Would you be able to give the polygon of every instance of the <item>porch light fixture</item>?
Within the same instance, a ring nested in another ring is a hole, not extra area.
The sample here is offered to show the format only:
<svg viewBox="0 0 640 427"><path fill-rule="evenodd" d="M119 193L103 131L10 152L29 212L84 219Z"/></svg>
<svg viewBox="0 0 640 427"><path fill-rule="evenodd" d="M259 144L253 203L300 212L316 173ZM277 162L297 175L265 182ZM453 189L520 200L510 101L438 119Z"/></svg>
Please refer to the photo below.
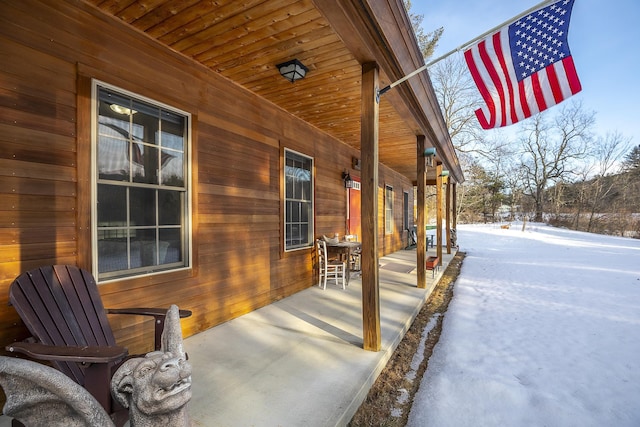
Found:
<svg viewBox="0 0 640 427"><path fill-rule="evenodd" d="M429 147L424 150L424 155L426 159L427 163L427 166L432 167L433 165L433 161L435 157L436 153L436 148L434 147Z"/></svg>
<svg viewBox="0 0 640 427"><path fill-rule="evenodd" d="M449 171L447 170L442 170L441 174L440 175L442 178L442 183L443 185L448 183L449 173Z"/></svg>
<svg viewBox="0 0 640 427"><path fill-rule="evenodd" d="M342 178L344 182L345 188L352 188L353 186L353 181L349 173L345 170L342 174Z"/></svg>
<svg viewBox="0 0 640 427"><path fill-rule="evenodd" d="M297 59L292 60L275 65L279 70L280 74L286 79L293 83L298 80L303 79L308 71L308 68L304 65Z"/></svg>
<svg viewBox="0 0 640 427"><path fill-rule="evenodd" d="M134 114L138 112L137 111L117 104L110 104L110 109L115 112L122 115L129 115L129 116Z"/></svg>

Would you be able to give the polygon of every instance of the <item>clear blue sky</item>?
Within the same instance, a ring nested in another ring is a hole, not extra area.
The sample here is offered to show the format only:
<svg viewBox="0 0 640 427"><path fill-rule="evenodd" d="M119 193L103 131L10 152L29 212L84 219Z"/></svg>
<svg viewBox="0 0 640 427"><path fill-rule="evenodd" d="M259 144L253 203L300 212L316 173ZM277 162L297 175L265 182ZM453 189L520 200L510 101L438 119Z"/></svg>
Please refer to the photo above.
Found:
<svg viewBox="0 0 640 427"><path fill-rule="evenodd" d="M596 112L596 133L603 136L608 132L618 131L626 137L631 138L634 145L640 144L640 78L638 74L640 70L640 26L637 22L640 12L640 0L575 0L569 31L569 45L582 86L582 91L570 99L582 100L584 108ZM439 27L445 28L434 58L459 46L526 10L538 4L542 0L412 0L412 12L424 15L423 26L425 33Z"/></svg>

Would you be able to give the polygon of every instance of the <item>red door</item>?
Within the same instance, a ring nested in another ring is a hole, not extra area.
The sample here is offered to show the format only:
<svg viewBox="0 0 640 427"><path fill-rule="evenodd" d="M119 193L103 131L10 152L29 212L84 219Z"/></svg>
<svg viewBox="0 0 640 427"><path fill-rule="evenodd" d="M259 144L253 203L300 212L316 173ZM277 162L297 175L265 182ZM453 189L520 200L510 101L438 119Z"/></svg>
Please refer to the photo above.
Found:
<svg viewBox="0 0 640 427"><path fill-rule="evenodd" d="M356 235L360 242L362 237L361 232L361 184L359 178L353 177L353 187L348 189L348 197L349 207L347 215L347 234Z"/></svg>

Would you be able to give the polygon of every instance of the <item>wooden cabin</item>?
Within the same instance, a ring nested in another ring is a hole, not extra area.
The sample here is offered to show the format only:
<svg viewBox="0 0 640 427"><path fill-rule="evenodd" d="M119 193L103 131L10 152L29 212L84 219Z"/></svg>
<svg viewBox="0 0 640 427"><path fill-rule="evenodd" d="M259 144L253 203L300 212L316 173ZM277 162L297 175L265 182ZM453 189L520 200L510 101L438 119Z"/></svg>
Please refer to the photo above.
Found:
<svg viewBox="0 0 640 427"><path fill-rule="evenodd" d="M312 286L316 282L313 267L314 239L323 235L359 234L362 238L370 267L378 256L401 250L407 243L406 229L416 224L424 230L424 203L414 203L414 187L423 198L425 185L441 185L442 170L450 171L440 205L447 207L456 185L464 179L426 71L376 98L377 91L424 64L401 0L251 0L245 1L163 0L0 0L0 249L0 343L8 344L28 334L7 299L8 286L21 272L47 264L75 264L94 273L106 307L179 305L195 314L182 322L187 337ZM118 341L136 351L148 350L153 327L142 318L112 318ZM284 78L278 66L296 58L307 70L303 79L292 82ZM437 148L432 167L425 163L424 149ZM370 281L376 265L363 273L363 284ZM345 189L346 175L357 184Z"/></svg>

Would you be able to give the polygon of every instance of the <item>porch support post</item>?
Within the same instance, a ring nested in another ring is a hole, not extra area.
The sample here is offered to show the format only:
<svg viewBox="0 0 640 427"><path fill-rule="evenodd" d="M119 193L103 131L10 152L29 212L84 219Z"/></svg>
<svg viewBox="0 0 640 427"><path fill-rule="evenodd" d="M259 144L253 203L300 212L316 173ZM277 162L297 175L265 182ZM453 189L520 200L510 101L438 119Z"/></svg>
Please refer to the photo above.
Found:
<svg viewBox="0 0 640 427"><path fill-rule="evenodd" d="M445 209L446 209L445 213L446 231L446 240L447 254L451 254L451 213L450 215L451 209L451 186L449 180L447 178L445 201Z"/></svg>
<svg viewBox="0 0 640 427"><path fill-rule="evenodd" d="M452 186L452 228L457 231L457 184L453 183Z"/></svg>
<svg viewBox="0 0 640 427"><path fill-rule="evenodd" d="M456 231L456 246L458 245L457 242L457 184L453 182L452 187L452 229Z"/></svg>
<svg viewBox="0 0 640 427"><path fill-rule="evenodd" d="M427 171L426 164L426 160L424 155L425 147L425 135L417 135L417 190L416 194L417 200L416 202L417 206L416 242L417 270L417 288L426 288L426 194L426 175Z"/></svg>
<svg viewBox="0 0 640 427"><path fill-rule="evenodd" d="M442 237L443 239L442 230L442 175L442 164L438 163L436 167L436 229L437 245L436 243L437 256L442 264Z"/></svg>
<svg viewBox="0 0 640 427"><path fill-rule="evenodd" d="M361 112L361 181L362 252L361 257L363 320L363 349L371 351L380 351L381 345L380 307L379 298L378 225L378 164L379 158L378 145L379 106L377 101L378 79L378 67L376 63L367 63L362 65Z"/></svg>

